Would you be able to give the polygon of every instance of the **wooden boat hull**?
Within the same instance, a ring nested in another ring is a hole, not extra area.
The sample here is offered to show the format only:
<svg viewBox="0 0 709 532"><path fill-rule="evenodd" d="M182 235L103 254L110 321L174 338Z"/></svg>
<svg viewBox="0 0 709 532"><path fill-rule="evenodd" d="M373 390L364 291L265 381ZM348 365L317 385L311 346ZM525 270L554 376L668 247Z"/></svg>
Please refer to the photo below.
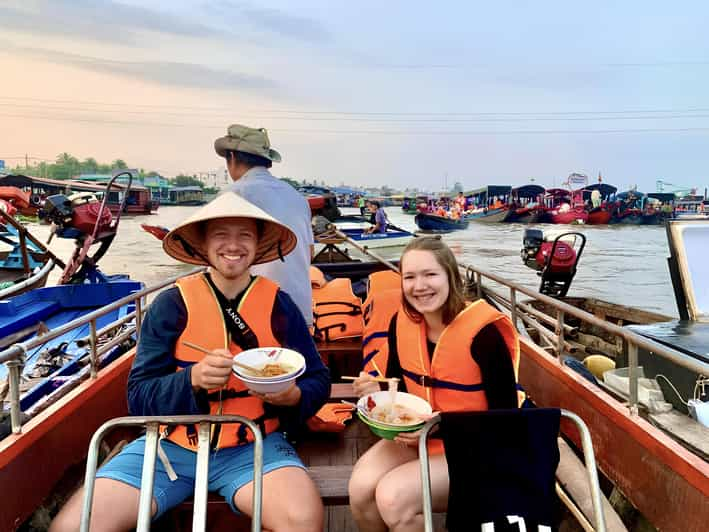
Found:
<svg viewBox="0 0 709 532"><path fill-rule="evenodd" d="M467 220L478 222L489 223L498 223L504 221L508 214L508 210L506 206L502 208L494 209L490 209L484 212L467 215L465 217L466 221Z"/></svg>
<svg viewBox="0 0 709 532"><path fill-rule="evenodd" d="M420 229L426 231L450 231L466 229L468 225L468 220L466 219L454 220L426 213L420 213L415 216L415 222Z"/></svg>
<svg viewBox="0 0 709 532"><path fill-rule="evenodd" d="M378 248L404 246L415 236L413 234L406 231L388 231L385 233L376 233L364 234L361 229L341 229L342 232L359 244L368 248Z"/></svg>
<svg viewBox="0 0 709 532"><path fill-rule="evenodd" d="M540 209L518 208L520 209L510 209L507 215L503 221L509 223L523 223L528 224L537 223L541 221L544 212Z"/></svg>
<svg viewBox="0 0 709 532"><path fill-rule="evenodd" d="M545 218L547 223L558 224L586 224L589 216L587 212L583 210L578 210L572 209L563 213L556 210L547 211Z"/></svg>
<svg viewBox="0 0 709 532"><path fill-rule="evenodd" d="M21 434L12 435L0 441L0 489L3 494L3 502L0 506L0 530L14 530L36 510L71 466L81 463L85 458L91 436L100 425L111 418L127 415L127 404L125 398L127 379L134 354L132 349L108 367L100 371L96 379L83 382L59 401L25 424Z"/></svg>
<svg viewBox="0 0 709 532"><path fill-rule="evenodd" d="M609 223L612 217L612 212L608 210L601 208L591 210L588 214L588 219L587 223L591 225L605 225Z"/></svg>
<svg viewBox="0 0 709 532"><path fill-rule="evenodd" d="M631 416L626 407L576 373L560 364L558 360L526 339L521 340L520 382L537 406L565 408L578 414L587 424L592 436L597 464L603 472L655 527L661 530L704 531L709 517L709 464L681 446L660 430L638 416ZM574 428L565 425L562 430L578 445L580 441Z"/></svg>

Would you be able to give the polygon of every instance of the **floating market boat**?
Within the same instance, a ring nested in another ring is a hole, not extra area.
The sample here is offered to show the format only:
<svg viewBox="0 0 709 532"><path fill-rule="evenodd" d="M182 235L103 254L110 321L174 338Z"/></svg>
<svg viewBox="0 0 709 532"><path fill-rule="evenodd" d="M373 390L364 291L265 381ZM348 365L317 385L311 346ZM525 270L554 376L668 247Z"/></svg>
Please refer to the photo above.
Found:
<svg viewBox="0 0 709 532"><path fill-rule="evenodd" d="M423 231L442 232L447 232L465 229L468 227L468 220L466 216L458 219L454 219L427 213L420 212L415 216L414 220L417 226Z"/></svg>
<svg viewBox="0 0 709 532"><path fill-rule="evenodd" d="M510 194L510 202L507 210L507 214L503 221L511 223L540 223L544 215L543 199L545 192L545 188L536 184L531 184L511 189Z"/></svg>
<svg viewBox="0 0 709 532"><path fill-rule="evenodd" d="M566 189L555 188L551 189L547 189L544 199L545 207L545 213L542 221L546 223L561 224L583 224L587 223L589 215L584 206L583 197L580 191L572 192Z"/></svg>

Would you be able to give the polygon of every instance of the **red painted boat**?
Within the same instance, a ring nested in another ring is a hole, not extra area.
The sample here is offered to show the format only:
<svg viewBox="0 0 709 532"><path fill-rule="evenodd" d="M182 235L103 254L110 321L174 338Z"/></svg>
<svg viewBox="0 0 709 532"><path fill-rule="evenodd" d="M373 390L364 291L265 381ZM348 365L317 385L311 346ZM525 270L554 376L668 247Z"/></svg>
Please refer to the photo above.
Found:
<svg viewBox="0 0 709 532"><path fill-rule="evenodd" d="M554 188L547 190L544 197L545 213L543 221L547 223L560 224L585 224L588 220L588 214L584 207L581 191L572 192L566 189Z"/></svg>
<svg viewBox="0 0 709 532"><path fill-rule="evenodd" d="M17 187L11 186L0 186L0 199L4 200L13 205L17 209L27 209L30 205L30 194Z"/></svg>
<svg viewBox="0 0 709 532"><path fill-rule="evenodd" d="M588 218L587 223L593 225L605 225L609 223L612 217L612 213L611 206L605 205L601 205L603 206L590 210L588 213Z"/></svg>

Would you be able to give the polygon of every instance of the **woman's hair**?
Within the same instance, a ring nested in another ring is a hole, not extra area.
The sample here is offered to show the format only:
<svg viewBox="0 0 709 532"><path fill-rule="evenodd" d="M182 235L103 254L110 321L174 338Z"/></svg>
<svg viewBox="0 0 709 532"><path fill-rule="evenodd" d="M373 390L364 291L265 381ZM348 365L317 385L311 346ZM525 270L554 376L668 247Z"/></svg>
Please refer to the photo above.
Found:
<svg viewBox="0 0 709 532"><path fill-rule="evenodd" d="M465 307L464 288L457 262L450 248L439 237L417 237L412 240L403 251L400 263L400 267L402 271L406 255L409 251L416 250L428 251L432 253L436 261L444 270L448 279L449 295L442 308L442 322L447 326ZM423 320L422 316L408 301L402 294L403 308L407 315L416 321Z"/></svg>

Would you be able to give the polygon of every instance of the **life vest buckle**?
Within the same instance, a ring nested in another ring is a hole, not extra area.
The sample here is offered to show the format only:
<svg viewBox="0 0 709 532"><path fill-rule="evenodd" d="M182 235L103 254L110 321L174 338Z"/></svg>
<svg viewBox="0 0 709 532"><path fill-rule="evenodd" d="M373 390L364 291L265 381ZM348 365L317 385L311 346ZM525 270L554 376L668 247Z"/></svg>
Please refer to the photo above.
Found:
<svg viewBox="0 0 709 532"><path fill-rule="evenodd" d="M427 375L421 375L419 379L419 385L423 387L433 387L433 383L434 379Z"/></svg>

